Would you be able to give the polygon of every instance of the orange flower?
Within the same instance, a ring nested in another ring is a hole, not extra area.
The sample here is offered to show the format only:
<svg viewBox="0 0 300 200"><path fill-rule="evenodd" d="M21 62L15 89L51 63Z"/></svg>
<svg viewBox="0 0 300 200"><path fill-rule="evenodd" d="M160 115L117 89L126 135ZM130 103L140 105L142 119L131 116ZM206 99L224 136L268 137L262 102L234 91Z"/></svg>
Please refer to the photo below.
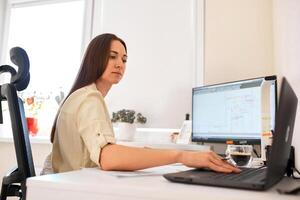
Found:
<svg viewBox="0 0 300 200"><path fill-rule="evenodd" d="M26 102L29 106L30 105L34 103L34 97L28 97L30 98L26 98Z"/></svg>

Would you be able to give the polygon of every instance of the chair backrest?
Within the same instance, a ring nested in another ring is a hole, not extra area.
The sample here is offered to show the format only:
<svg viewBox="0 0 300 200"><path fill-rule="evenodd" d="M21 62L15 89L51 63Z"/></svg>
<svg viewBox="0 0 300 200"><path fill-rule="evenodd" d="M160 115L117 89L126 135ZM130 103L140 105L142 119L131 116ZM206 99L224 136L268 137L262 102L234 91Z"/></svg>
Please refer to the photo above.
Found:
<svg viewBox="0 0 300 200"><path fill-rule="evenodd" d="M34 164L33 161L31 148L25 114L22 100L18 96L17 91L21 91L25 89L28 85L30 80L29 67L29 60L27 54L24 49L19 47L15 47L10 50L10 56L11 60L14 64L18 66L18 72L12 67L8 65L0 66L0 74L4 72L8 72L11 74L11 78L10 83L7 83L0 86L1 90L0 100L6 100L8 103L9 112L11 120L11 125L16 156L17 162L17 168L11 171L8 175L3 178L1 192L1 200L5 200L7 196L18 196L25 200L26 194L26 179L29 177L35 176ZM2 109L0 105L0 123L4 122L3 121L2 114Z"/></svg>

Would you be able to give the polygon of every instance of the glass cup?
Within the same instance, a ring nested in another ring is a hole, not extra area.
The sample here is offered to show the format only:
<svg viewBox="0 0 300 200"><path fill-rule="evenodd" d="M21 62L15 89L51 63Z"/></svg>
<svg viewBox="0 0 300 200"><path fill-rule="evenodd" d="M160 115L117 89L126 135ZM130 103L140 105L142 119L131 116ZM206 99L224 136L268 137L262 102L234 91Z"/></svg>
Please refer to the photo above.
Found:
<svg viewBox="0 0 300 200"><path fill-rule="evenodd" d="M252 145L228 145L226 151L226 156L230 161L230 162L238 167L250 167L253 158L252 155L253 149Z"/></svg>

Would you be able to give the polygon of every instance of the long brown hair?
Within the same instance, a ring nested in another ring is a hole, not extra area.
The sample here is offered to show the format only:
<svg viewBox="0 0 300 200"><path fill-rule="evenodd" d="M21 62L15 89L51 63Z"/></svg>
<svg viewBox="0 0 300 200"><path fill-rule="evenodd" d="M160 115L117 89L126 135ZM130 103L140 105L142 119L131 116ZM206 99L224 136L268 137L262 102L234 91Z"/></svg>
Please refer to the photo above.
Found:
<svg viewBox="0 0 300 200"><path fill-rule="evenodd" d="M90 42L86 51L79 70L76 78L70 91L66 97L61 104L54 120L51 132L51 143L53 143L56 127L57 119L60 112L62 106L68 97L75 91L83 87L93 83L100 77L101 77L105 70L107 66L109 57L111 42L115 40L120 41L123 45L127 53L127 48L125 42L114 34L106 33L97 36Z"/></svg>

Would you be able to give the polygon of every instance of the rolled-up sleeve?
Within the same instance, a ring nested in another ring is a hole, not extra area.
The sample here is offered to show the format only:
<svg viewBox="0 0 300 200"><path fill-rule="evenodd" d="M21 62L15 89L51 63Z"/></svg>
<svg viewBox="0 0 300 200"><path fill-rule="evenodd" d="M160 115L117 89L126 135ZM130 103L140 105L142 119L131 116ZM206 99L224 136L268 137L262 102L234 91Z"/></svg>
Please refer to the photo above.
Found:
<svg viewBox="0 0 300 200"><path fill-rule="evenodd" d="M93 93L88 95L81 105L78 111L77 120L77 124L80 135L90 155L90 159L100 167L101 167L99 163L100 158L99 158L101 150L105 145L116 142L108 113L106 107L105 103L102 97L99 98L99 94Z"/></svg>

